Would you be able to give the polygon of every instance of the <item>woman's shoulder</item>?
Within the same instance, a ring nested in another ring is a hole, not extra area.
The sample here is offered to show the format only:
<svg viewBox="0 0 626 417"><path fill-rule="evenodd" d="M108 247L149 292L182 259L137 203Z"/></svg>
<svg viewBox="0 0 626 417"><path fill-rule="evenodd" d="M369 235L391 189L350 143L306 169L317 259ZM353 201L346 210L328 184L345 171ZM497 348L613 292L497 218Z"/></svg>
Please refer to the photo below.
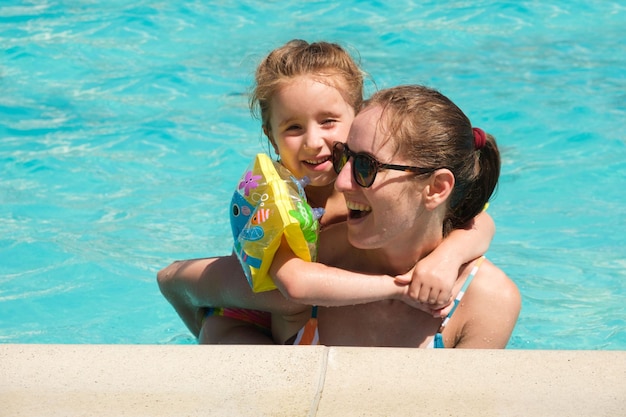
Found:
<svg viewBox="0 0 626 417"><path fill-rule="evenodd" d="M521 296L516 284L499 268L485 260L480 267L464 296L459 309L459 317L451 330L457 335L455 347L472 348L504 348L507 344L517 321L521 307ZM455 322L454 317L450 324Z"/></svg>
<svg viewBox="0 0 626 417"><path fill-rule="evenodd" d="M484 299L487 300L496 298L502 302L507 302L514 303L519 302L520 298L519 289L513 280L501 269L485 258L476 275L476 276L471 284L472 292Z"/></svg>
<svg viewBox="0 0 626 417"><path fill-rule="evenodd" d="M516 284L504 271L496 266L487 259L485 259L478 272L476 275L476 282L471 285L479 288L481 293L490 297L496 297L513 301L520 298L520 294Z"/></svg>

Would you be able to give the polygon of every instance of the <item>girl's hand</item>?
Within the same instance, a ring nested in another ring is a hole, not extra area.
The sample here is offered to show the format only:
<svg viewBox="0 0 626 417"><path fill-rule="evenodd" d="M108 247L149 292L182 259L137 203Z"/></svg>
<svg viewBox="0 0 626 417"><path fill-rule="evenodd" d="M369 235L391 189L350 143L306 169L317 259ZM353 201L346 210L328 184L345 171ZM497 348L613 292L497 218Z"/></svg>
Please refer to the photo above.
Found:
<svg viewBox="0 0 626 417"><path fill-rule="evenodd" d="M409 294L409 292L413 271L409 271L409 273L403 275L399 275L395 277L396 284L404 289L404 291L399 299L412 307L429 314L436 318L442 318L448 315L453 306L452 302L448 303L448 304L438 308L434 308L430 305L419 301L413 298Z"/></svg>
<svg viewBox="0 0 626 417"><path fill-rule="evenodd" d="M419 262L414 268L405 274L396 276L395 279L398 284L408 286L406 293L402 300L412 306L433 315L433 317L445 317L452 308L455 294L453 288L458 276L459 271L458 266L443 262L431 262L427 256Z"/></svg>

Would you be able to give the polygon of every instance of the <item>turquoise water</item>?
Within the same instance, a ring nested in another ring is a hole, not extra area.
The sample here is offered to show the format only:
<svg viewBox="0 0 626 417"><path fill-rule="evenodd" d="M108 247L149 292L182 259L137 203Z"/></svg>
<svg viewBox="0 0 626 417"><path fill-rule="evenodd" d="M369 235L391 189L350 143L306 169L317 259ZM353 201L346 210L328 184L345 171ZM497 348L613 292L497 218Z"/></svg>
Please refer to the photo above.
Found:
<svg viewBox="0 0 626 417"><path fill-rule="evenodd" d="M488 255L516 281L523 294L523 310L509 347L527 349L626 349L626 201L623 189L626 176L626 39L626 2L541 1L506 2L476 1L435 2L313 1L300 5L274 1L223 2L154 0L124 1L32 1L3 2L0 6L0 228L0 343L151 343L174 344L194 342L156 286L155 272L175 259L226 254L231 244L226 207L236 180L253 155L266 149L258 123L248 115L246 96L256 62L271 49L292 38L336 41L356 52L378 89L402 83L423 83L439 89L464 108L475 124L497 136L503 153L503 172L498 192L489 209L499 228Z"/></svg>

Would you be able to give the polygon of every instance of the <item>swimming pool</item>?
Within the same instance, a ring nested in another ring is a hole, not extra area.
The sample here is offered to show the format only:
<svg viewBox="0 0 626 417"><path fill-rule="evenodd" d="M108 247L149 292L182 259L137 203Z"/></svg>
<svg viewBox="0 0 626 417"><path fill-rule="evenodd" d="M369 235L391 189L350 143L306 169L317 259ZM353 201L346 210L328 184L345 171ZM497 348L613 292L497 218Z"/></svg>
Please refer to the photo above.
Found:
<svg viewBox="0 0 626 417"><path fill-rule="evenodd" d="M358 52L378 89L402 83L423 83L438 89L459 104L476 124L495 134L503 151L503 172L498 192L489 209L499 228L488 255L516 281L523 295L523 312L508 347L526 349L626 349L626 201L622 187L626 176L626 36L623 31L626 9L624 2L471 2L342 2L319 1L288 5L276 1L212 2L139 1L53 2L43 0L0 5L0 43L3 57L0 78L0 226L0 343L195 343L158 290L155 280L156 270L176 259L224 254L231 248L226 209L234 184L254 153L266 150L257 122L248 115L246 94L258 58L290 38L333 40Z"/></svg>

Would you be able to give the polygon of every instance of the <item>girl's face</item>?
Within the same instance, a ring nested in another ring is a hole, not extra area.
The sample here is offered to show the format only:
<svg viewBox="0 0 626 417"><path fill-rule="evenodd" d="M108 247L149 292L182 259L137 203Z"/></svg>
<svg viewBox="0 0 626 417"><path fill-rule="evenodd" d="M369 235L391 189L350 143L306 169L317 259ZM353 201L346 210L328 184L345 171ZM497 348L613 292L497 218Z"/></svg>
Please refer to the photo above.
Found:
<svg viewBox="0 0 626 417"><path fill-rule="evenodd" d="M413 173L387 169L383 169L377 172L374 182L369 188L362 187L355 182L352 172L355 157L351 157L338 175L335 185L336 190L343 193L349 210L348 221L348 239L353 246L363 249L389 248L399 254L403 249L407 249L408 242L417 242L426 225L422 224L428 216L422 216L425 209L422 203L422 191L426 183L415 178ZM381 163L405 165L415 165L410 161L403 159L395 150L393 140L385 139L384 134L380 132L382 109L379 105L362 110L355 118L346 143L351 152L366 152Z"/></svg>
<svg viewBox="0 0 626 417"><path fill-rule="evenodd" d="M336 179L331 160L332 144L336 141L345 142L355 114L351 105L345 101L339 90L327 84L318 82L311 76L300 76L283 85L271 100L270 134L283 165L298 178L308 176L312 186L325 186L330 184Z"/></svg>

